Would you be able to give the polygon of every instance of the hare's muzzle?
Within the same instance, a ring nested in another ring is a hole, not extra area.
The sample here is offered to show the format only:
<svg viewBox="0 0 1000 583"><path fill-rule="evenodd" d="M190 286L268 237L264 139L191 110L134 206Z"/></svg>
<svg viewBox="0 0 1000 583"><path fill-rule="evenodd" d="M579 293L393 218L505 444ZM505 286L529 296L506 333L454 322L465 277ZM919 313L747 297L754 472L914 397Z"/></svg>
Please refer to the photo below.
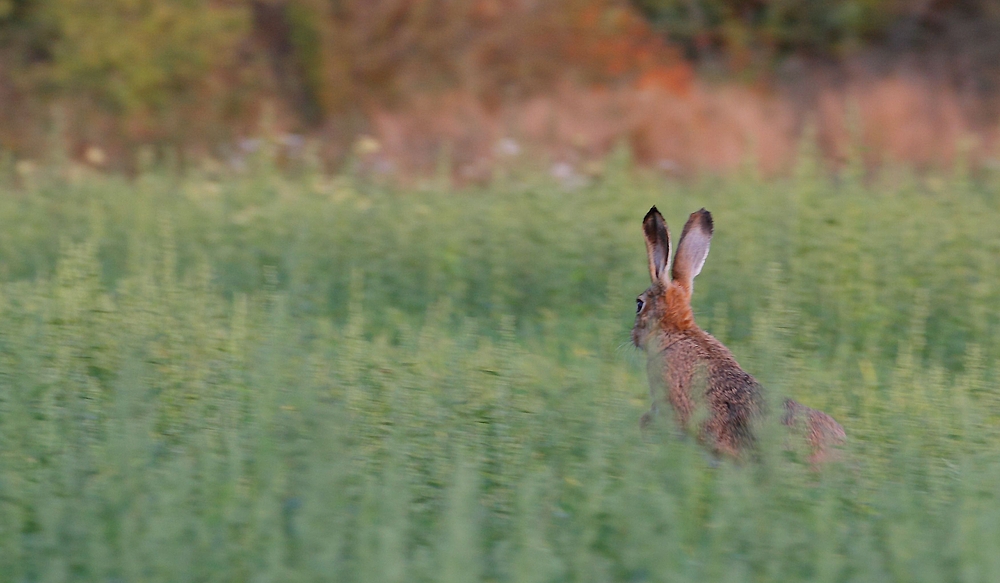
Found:
<svg viewBox="0 0 1000 583"><path fill-rule="evenodd" d="M641 349L644 349L643 336L642 332L639 327L634 327L631 332L631 339L634 346Z"/></svg>

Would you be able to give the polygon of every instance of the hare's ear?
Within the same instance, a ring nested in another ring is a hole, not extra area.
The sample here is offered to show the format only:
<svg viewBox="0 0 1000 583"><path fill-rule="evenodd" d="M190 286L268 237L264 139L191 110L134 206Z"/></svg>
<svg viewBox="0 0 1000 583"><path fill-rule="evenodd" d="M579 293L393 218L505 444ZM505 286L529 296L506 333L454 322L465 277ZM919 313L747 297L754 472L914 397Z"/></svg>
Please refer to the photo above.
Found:
<svg viewBox="0 0 1000 583"><path fill-rule="evenodd" d="M669 282L667 268L670 252L670 242L669 231L664 219L654 205L646 215L643 221L643 228L649 264L650 276L653 283L659 282L665 286Z"/></svg>
<svg viewBox="0 0 1000 583"><path fill-rule="evenodd" d="M711 214L703 208L691 214L682 232L672 270L673 280L691 292L693 279L700 273L708 254L710 243L713 232L713 222Z"/></svg>

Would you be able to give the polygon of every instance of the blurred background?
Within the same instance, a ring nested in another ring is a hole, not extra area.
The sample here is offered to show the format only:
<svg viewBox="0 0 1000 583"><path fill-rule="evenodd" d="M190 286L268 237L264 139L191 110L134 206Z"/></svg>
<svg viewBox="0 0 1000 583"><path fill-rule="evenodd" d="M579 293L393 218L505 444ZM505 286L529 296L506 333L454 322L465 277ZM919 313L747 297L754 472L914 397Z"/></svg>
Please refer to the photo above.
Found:
<svg viewBox="0 0 1000 583"><path fill-rule="evenodd" d="M159 1L3 0L0 4L0 151L20 159L39 159L57 133L73 158L104 168L135 171L139 146L191 163L207 157L234 164L255 146L264 124L282 138L281 148L293 159L311 141L328 167L338 168L356 145L370 154L370 170L403 179L434 172L445 149L457 181L487 181L498 160L521 148L533 147L578 172L592 171L615 143L626 143L641 164L681 174L734 169L750 156L768 173L788 171L803 130L813 128L825 158L834 166L844 161L855 128L868 165L895 159L921 166L947 165L963 155L980 164L995 163L1000 70L1000 7L987 0L348 0Z"/></svg>

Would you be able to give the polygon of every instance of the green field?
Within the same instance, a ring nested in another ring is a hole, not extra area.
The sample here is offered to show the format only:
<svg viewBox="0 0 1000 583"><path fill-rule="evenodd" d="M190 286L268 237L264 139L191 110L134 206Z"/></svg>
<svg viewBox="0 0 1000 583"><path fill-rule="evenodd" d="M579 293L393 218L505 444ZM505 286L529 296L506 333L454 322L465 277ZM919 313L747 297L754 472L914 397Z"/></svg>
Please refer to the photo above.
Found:
<svg viewBox="0 0 1000 583"><path fill-rule="evenodd" d="M719 581L996 582L1000 574L1000 175L953 172L920 176L904 171L823 173L807 161L787 180L764 180L751 173L676 183L632 169L626 156L617 155L591 184L569 191L539 172L504 174L488 187L453 191L437 181L402 189L344 173L333 178L308 169L279 172L263 160L244 173L151 170L129 181L56 168L0 175L0 581L295 581L394 582ZM648 406L644 359L628 342L635 296L649 284L640 221L655 203L677 234L689 212L705 205L715 215L716 237L694 293L695 314L775 396L787 395L836 416L850 436L843 462L814 473L776 427L765 431L759 463L715 465L692 439L680 439L667 418L644 440L636 422Z"/></svg>

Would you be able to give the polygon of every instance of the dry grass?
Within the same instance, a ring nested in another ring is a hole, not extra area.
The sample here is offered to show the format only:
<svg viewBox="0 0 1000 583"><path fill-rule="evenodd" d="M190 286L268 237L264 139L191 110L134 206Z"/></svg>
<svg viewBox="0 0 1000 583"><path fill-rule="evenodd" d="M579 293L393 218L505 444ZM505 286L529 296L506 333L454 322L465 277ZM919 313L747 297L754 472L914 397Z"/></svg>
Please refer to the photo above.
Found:
<svg viewBox="0 0 1000 583"><path fill-rule="evenodd" d="M449 148L455 178L461 181L488 180L497 164L524 152L523 143L550 163L582 173L594 172L597 164L616 143L626 142L639 162L675 174L688 175L704 171L730 171L753 159L765 174L780 174L790 169L807 126L815 130L821 150L833 168L845 162L852 148L861 146L866 163L873 167L888 162L904 162L920 168L952 166L962 155L973 165L989 164L996 153L996 129L994 121L981 113L987 104L947 85L918 74L860 75L844 83L797 80L798 85L814 85L807 93L730 82L714 83L696 79L685 65L659 69L666 82L650 82L648 77L624 87L585 87L565 82L548 93L490 109L467 92L454 91L439 95L421 95L397 110L377 110L372 116L373 134L383 148L370 159L374 168L406 175L429 173L436 168L443 148Z"/></svg>

